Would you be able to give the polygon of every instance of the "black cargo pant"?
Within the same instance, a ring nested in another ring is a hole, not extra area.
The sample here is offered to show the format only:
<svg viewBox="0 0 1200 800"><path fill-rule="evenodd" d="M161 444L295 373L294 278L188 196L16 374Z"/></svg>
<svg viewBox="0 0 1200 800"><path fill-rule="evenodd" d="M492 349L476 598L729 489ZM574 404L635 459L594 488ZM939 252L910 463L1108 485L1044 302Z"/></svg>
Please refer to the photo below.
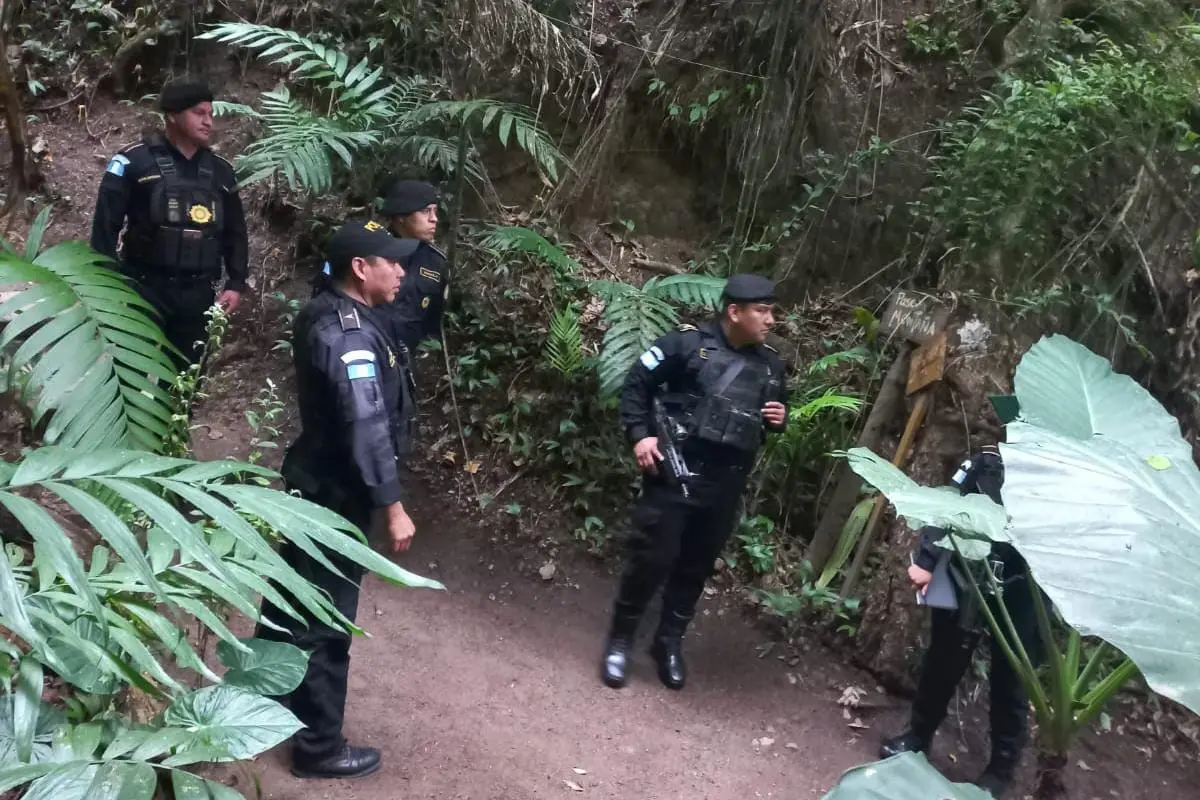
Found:
<svg viewBox="0 0 1200 800"><path fill-rule="evenodd" d="M705 584L734 529L748 470L746 466L717 463L701 464L698 459L689 459L689 468L705 476L690 484L690 497L685 499L678 490L659 478L646 476L642 496L632 514L627 556L614 611L617 618L636 619L643 614L658 588L663 586L661 634L680 635L692 617Z"/></svg>
<svg viewBox="0 0 1200 800"><path fill-rule="evenodd" d="M944 719L957 687L970 665L974 652L986 630L986 618L981 616L973 630L965 630L961 624L958 610L933 609L931 638L912 711L911 729L922 737L931 738ZM1019 676L994 638L992 638L989 679L991 739L993 747L1016 751L1024 747L1028 726L1028 698ZM1026 577L1021 577L1005 586L1004 601L1021 641L1035 665L1041 662L1043 650L1037 627L1036 614ZM1002 620L993 597L990 603L998 620Z"/></svg>
<svg viewBox="0 0 1200 800"><path fill-rule="evenodd" d="M293 762L310 762L334 754L346 744L342 731L346 701L350 656L351 634L325 625L309 616L301 605L282 587L275 586L285 599L306 618L303 624L263 600L262 614L285 629L286 633L258 625L256 637L290 643L310 653L307 672L301 683L286 699L291 711L305 727L293 736ZM352 562L324 549L325 556L350 580L335 575L288 541L280 547L280 555L299 575L327 594L338 611L353 623L356 618L363 570ZM369 529L371 513L367 506L333 508L366 533ZM317 498L305 497L318 503Z"/></svg>
<svg viewBox="0 0 1200 800"><path fill-rule="evenodd" d="M182 357L172 354L177 370L182 371L200 359L207 337L206 330L208 319L205 314L215 301L214 279L201 276L176 276L164 271L160 273L140 273L135 276L137 289L143 298L154 307L158 317L157 321L168 341L182 353Z"/></svg>

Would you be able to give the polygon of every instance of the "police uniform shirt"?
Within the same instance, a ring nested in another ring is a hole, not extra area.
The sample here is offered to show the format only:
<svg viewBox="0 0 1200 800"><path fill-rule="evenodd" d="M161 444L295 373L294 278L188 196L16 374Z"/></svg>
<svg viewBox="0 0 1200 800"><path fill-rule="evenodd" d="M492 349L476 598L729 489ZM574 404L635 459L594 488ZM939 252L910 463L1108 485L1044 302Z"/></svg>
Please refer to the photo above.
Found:
<svg viewBox="0 0 1200 800"><path fill-rule="evenodd" d="M375 507L384 507L402 500L397 458L408 405L403 367L373 310L351 299L333 287L319 292L298 314L292 335L302 433L286 459L319 480L335 481ZM285 462L285 478L290 470Z"/></svg>
<svg viewBox="0 0 1200 800"><path fill-rule="evenodd" d="M702 381L705 368L717 349L732 351L737 356L765 367L762 371L767 377L767 385L763 387L762 402L779 402L785 405L784 423L777 425L762 423L765 430L779 432L786 428L787 392L783 362L773 349L765 345L752 345L734 349L717 321L697 327L685 325L662 336L643 354L630 370L621 393L620 412L623 428L632 444L655 434L653 400L660 386L665 386L668 412L678 413L687 409L671 408L670 397L699 399L706 391Z"/></svg>
<svg viewBox="0 0 1200 800"><path fill-rule="evenodd" d="M445 300L447 267L445 254L438 248L424 241L406 263L404 279L394 301L381 309L387 318L391 332L396 341L405 345L413 353L422 340L439 338L441 334L441 322Z"/></svg>
<svg viewBox="0 0 1200 800"><path fill-rule="evenodd" d="M185 208L185 225L198 227L215 223L214 213L222 213L219 247L227 278L225 289L245 291L248 272L248 238L243 206L238 191L234 168L230 163L207 148L202 148L189 160L163 136L157 134L120 150L110 161L100 184L91 238L93 249L116 260L118 256L118 240L127 220L131 231L149 231L154 229L151 204L155 186L164 179L154 153L166 153L182 180L198 181L202 159L205 155L212 168L214 188L221 198L220 209ZM171 264L133 263L138 259L129 259L128 241L124 248L128 267L134 271L155 275L170 271Z"/></svg>

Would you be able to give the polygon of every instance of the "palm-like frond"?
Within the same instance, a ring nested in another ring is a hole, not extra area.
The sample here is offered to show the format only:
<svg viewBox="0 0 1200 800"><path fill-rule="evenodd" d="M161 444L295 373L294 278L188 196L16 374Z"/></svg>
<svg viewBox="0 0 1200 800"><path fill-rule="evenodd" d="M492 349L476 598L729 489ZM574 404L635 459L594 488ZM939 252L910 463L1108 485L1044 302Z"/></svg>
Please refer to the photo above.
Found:
<svg viewBox="0 0 1200 800"><path fill-rule="evenodd" d="M251 106L239 103L215 100L212 104L214 116L239 116L260 117L259 112Z"/></svg>
<svg viewBox="0 0 1200 800"><path fill-rule="evenodd" d="M318 194L328 193L332 188L335 168L333 159L338 158L346 168L352 168L355 152L380 143L381 132L374 130L357 130L341 125L338 120L312 112L304 104L293 98L285 87L275 91L263 93L262 117L268 132L267 136L252 143L238 163L239 179L243 185L249 185L281 173L291 189Z"/></svg>
<svg viewBox="0 0 1200 800"><path fill-rule="evenodd" d="M560 272L568 274L578 274L580 270L579 263L558 246L550 241L534 230L518 226L498 226L493 226L480 243L485 248L499 252L522 252L536 256Z"/></svg>
<svg viewBox="0 0 1200 800"><path fill-rule="evenodd" d="M416 130L428 125L453 123L465 127L475 126L483 134L494 128L498 139L503 146L507 147L511 138L541 168L552 181L558 181L560 167L567 164L566 159L540 125L531 110L524 106L487 99L443 100L426 102L414 108L397 122L401 129Z"/></svg>
<svg viewBox="0 0 1200 800"><path fill-rule="evenodd" d="M46 442L82 447L121 446L157 450L167 432L173 406L171 398L158 384L170 385L175 375L162 332L150 319L151 308L108 264L107 259L77 241L50 248L32 261L9 252L0 253L0 288L20 286L15 295L0 304L0 320L5 320L0 336L0 392L18 387L20 400L31 409L35 425L52 413L44 434Z"/></svg>
<svg viewBox="0 0 1200 800"><path fill-rule="evenodd" d="M437 136L416 134L394 140L394 149L397 154L408 159L412 163L428 171L441 171L449 175L455 174L459 168L458 159L458 143ZM484 173L475 154L469 151L463 168L468 178L474 181L483 180Z"/></svg>
<svg viewBox="0 0 1200 800"><path fill-rule="evenodd" d="M551 319L545 349L545 359L549 367L567 378L575 375L583 368L584 362L583 340L577 312L570 307L555 312Z"/></svg>
<svg viewBox="0 0 1200 800"><path fill-rule="evenodd" d="M643 287L643 291L656 297L681 303L691 306L703 307L718 311L726 279L708 275L692 274L683 274L651 278Z"/></svg>
<svg viewBox="0 0 1200 800"><path fill-rule="evenodd" d="M325 597L289 567L247 519L257 519L335 572L324 551L335 552L401 585L441 588L438 583L404 571L366 546L362 534L343 518L321 507L278 490L235 482L247 476L266 479L278 476L264 468L230 461L200 463L126 450L92 450L49 447L36 450L19 463L0 465L0 505L11 513L34 541L36 569L21 572L0 556L0 623L26 643L37 658L86 690L95 690L94 683L130 682L150 692L174 683L141 642L139 631L148 630L183 664L213 677L191 650L178 628L156 610L159 604L187 612L236 649L242 646L206 601L226 603L256 619L255 593L268 597L285 612L297 617L297 610L267 582L273 580L322 623L352 628ZM94 556L91 570L86 570L63 527L40 505L24 495L38 489L62 502L85 520L121 560L110 570ZM106 491L120 497L152 524L145 552L128 523L99 499ZM208 536L196 517L218 533Z"/></svg>
<svg viewBox="0 0 1200 800"><path fill-rule="evenodd" d="M677 312L666 301L631 285L612 281L594 281L591 285L592 291L603 298L606 304L603 316L609 327L605 334L598 369L602 393L613 394L618 391L630 367L638 356L652 345L655 340L678 322Z"/></svg>

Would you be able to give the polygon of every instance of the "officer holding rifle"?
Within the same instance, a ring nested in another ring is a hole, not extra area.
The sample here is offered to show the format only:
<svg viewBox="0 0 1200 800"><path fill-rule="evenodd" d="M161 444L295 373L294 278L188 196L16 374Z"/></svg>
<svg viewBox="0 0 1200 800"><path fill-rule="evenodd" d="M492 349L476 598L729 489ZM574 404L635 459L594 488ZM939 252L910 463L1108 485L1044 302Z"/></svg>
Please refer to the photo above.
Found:
<svg viewBox="0 0 1200 800"><path fill-rule="evenodd" d="M725 283L720 317L699 327L683 325L659 338L632 367L622 390L620 408L622 423L644 475L643 494L633 513L627 563L620 583L602 667L602 681L616 689L626 683L628 659L638 624L654 593L663 585L662 615L650 649L661 681L669 688L682 689L687 679L681 643L705 583L736 524L744 485L767 431L783 431L788 417L783 362L764 340L773 323L774 282L757 275L735 275Z"/></svg>

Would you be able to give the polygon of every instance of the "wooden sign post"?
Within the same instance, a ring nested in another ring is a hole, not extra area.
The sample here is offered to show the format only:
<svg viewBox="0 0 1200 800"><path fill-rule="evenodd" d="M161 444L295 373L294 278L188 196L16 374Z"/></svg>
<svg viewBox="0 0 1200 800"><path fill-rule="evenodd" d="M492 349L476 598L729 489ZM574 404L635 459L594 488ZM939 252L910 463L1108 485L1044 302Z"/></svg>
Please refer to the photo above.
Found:
<svg viewBox="0 0 1200 800"><path fill-rule="evenodd" d="M915 397L915 401L892 460L894 467L903 468L931 404L935 385L943 377L947 350L947 337L944 328L949 316L949 309L931 297L897 293L880 322L881 330L921 344L911 353L905 395ZM860 538L855 558L846 573L840 593L842 597L849 597L856 587L863 566L873 546L874 533L886 505L884 495L878 494Z"/></svg>

